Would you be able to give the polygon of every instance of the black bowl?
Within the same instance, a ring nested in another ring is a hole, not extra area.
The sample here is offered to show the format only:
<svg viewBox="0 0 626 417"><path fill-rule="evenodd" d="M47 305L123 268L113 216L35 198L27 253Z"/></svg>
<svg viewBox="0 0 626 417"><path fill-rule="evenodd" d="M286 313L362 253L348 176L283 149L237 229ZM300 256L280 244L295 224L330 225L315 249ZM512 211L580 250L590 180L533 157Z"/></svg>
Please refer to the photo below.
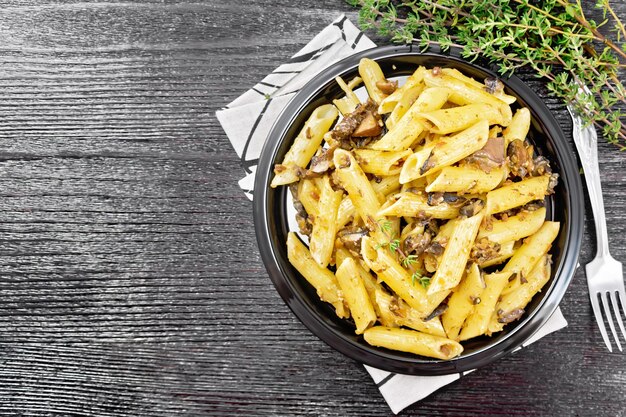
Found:
<svg viewBox="0 0 626 417"><path fill-rule="evenodd" d="M317 106L327 103L343 94L333 79L337 76L349 79L356 75L359 61L363 56L376 60L386 75L402 76L411 74L418 65L456 68L465 74L480 80L497 75L494 71L463 60L455 49L447 53L422 52L411 46L387 46L364 51L341 61L317 75L292 99L274 125L261 155L257 170L254 192L254 218L259 249L270 277L281 296L294 313L315 335L340 352L360 362L392 372L420 375L441 375L465 371L483 366L518 348L543 325L555 311L575 272L583 231L584 204L581 181L575 158L557 122L541 99L517 77L502 79L507 93L518 98L515 105L529 107L532 117L532 126L528 136L538 152L548 158L554 171L559 173L560 180L555 193L547 199L547 218L561 222L561 229L551 251L553 258L552 278L527 307L525 315L517 322L507 325L503 331L492 337L480 337L464 344L465 351L457 358L447 361L425 358L410 354L370 346L359 336L354 333L354 326L351 322L337 318L331 306L320 301L314 290L287 260L286 237L289 230L287 206L291 204L286 187L269 188L275 162L280 162L307 118Z"/></svg>

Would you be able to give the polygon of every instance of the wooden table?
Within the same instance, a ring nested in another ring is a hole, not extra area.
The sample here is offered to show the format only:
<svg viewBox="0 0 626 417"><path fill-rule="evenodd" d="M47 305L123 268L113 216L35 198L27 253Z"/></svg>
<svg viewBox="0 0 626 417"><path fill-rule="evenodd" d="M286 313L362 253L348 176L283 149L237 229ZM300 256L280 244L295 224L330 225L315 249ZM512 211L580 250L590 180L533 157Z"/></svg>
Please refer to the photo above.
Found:
<svg viewBox="0 0 626 417"><path fill-rule="evenodd" d="M336 352L312 335L285 306L268 278L256 248L250 203L236 185L244 171L215 117L215 111L245 91L292 54L343 11L356 22L354 10L341 1L205 1L143 0L125 3L105 0L92 4L71 0L5 0L0 8L0 347L0 415L136 416L141 415L306 415L347 416L390 415L389 409L362 366ZM626 353L607 353L590 311L584 273L580 268L561 305L570 326L527 349L469 375L405 411L403 415L446 416L495 415L546 416L626 416ZM612 251L617 259L626 260L625 155L602 142L599 149ZM548 97L543 83L521 74L547 101L567 133L572 127L562 105ZM589 214L580 262L590 262L595 250ZM620 17L626 18L626 8L619 6Z"/></svg>

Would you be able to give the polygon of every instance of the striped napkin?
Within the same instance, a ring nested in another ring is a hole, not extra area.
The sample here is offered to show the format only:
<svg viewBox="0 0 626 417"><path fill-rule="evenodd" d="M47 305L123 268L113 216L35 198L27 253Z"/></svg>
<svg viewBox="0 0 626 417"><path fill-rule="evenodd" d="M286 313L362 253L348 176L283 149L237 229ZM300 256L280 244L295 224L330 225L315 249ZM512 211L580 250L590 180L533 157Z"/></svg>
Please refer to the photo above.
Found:
<svg viewBox="0 0 626 417"><path fill-rule="evenodd" d="M253 87L216 113L217 117L239 157L246 174L238 183L248 198L252 200L255 171L261 150L274 121L293 96L312 78L322 70L334 63L353 54L377 46L349 21L345 15L342 15L324 29L296 54ZM397 414L403 409L472 371L442 376L421 377L392 373L364 365L376 384L392 411ZM549 321L526 342L523 347L568 325L561 312L558 308Z"/></svg>

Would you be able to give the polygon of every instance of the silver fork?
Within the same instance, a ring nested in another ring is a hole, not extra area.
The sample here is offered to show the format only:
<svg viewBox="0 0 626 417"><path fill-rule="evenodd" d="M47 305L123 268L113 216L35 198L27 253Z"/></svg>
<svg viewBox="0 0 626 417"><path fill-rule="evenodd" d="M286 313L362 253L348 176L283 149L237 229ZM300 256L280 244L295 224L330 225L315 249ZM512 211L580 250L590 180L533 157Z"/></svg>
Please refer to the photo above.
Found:
<svg viewBox="0 0 626 417"><path fill-rule="evenodd" d="M591 203L595 224L597 243L597 255L585 268L592 308L603 339L609 351L613 351L604 322L603 311L619 351L623 351L616 331L612 316L614 315L625 340L626 332L618 304L621 304L622 311L626 317L626 296L623 277L622 264L611 256L609 252L607 228L601 186L597 152L597 135L594 125L584 127L582 120L570 103L567 107L573 121L573 137L584 171L584 175ZM589 90L585 88L585 92L590 94Z"/></svg>

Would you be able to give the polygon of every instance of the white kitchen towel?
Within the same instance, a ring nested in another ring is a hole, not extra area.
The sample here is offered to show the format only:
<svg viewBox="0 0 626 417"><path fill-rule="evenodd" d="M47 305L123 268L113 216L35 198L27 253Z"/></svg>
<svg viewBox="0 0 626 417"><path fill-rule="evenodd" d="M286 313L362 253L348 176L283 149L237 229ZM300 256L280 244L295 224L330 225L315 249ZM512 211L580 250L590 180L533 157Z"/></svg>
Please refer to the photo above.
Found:
<svg viewBox="0 0 626 417"><path fill-rule="evenodd" d="M238 182L248 198L253 199L254 176L259 155L273 122L297 91L316 74L337 61L360 51L377 46L352 24L343 14L319 33L299 52L256 85L216 113L218 119L241 160L246 176ZM460 378L461 374L425 377L396 374L365 366L393 412L397 413L446 385ZM567 325L561 312L558 308L549 321L526 342L525 346Z"/></svg>

